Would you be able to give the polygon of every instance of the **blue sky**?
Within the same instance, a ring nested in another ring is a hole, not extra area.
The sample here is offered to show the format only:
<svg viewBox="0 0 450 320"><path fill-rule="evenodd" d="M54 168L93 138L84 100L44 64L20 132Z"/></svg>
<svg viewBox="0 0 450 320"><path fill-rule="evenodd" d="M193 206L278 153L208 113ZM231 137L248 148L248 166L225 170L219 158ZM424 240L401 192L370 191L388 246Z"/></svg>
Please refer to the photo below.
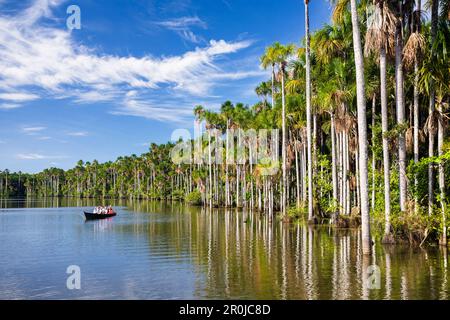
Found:
<svg viewBox="0 0 450 320"><path fill-rule="evenodd" d="M259 68L259 57L267 46L276 41L299 44L304 35L304 6L301 0L270 1L266 0L169 0L163 1L141 0L69 0L0 0L0 170L7 168L13 171L37 172L51 166L68 169L81 159L88 161L96 159L101 162L115 159L121 155L140 154L147 151L150 142L168 142L173 130L179 128L193 129L192 107L199 104L211 109L218 108L225 99L250 104L258 101L253 89L260 81L268 79L269 73ZM310 1L311 30L315 30L329 21L330 5L326 0ZM81 30L67 30L67 7L74 4L81 8Z"/></svg>

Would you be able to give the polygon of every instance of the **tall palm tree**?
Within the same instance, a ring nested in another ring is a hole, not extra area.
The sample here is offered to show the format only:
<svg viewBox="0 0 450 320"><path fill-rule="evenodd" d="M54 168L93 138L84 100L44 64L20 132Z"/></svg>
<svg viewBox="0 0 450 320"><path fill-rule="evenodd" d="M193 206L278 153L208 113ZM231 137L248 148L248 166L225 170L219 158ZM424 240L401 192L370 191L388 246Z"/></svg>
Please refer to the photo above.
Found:
<svg viewBox="0 0 450 320"><path fill-rule="evenodd" d="M367 126L366 111L365 90L364 67L364 63L361 42L360 30L357 11L357 5L356 0L350 0L350 7L351 15L355 65L356 77L357 112L358 126L358 137L360 157L359 158L359 170L361 218L362 230L362 250L363 254L371 254L371 249L370 223L368 193L368 170L367 161L368 157L367 140Z"/></svg>
<svg viewBox="0 0 450 320"><path fill-rule="evenodd" d="M407 191L406 161L405 122L405 107L404 86L403 63L403 32L404 10L402 1L398 1L397 9L398 13L397 25L395 33L395 61L396 97L397 125L399 129L398 140L398 151L399 173L400 208L401 211L406 211Z"/></svg>
<svg viewBox="0 0 450 320"><path fill-rule="evenodd" d="M309 22L309 0L304 0L305 10L305 23L306 45L306 107L307 129L307 157L308 165L307 163L308 177L308 220L311 222L313 218L313 180L312 157L312 123L311 100L311 74L310 51L310 45Z"/></svg>
<svg viewBox="0 0 450 320"><path fill-rule="evenodd" d="M275 104L275 73L276 58L275 55L276 53L274 48L273 47L270 47L266 48L265 53L261 56L260 60L261 66L265 69L267 69L270 65L271 69L271 103L273 108Z"/></svg>
<svg viewBox="0 0 450 320"><path fill-rule="evenodd" d="M387 64L387 53L390 49L390 45L393 41L397 20L395 16L390 10L386 1L375 1L372 19L370 21L366 35L365 50L366 54L373 52L379 53L380 77L380 86L382 125L382 139L383 159L384 181L385 226L384 231L384 242L391 242L392 238L391 233L390 214L391 210L390 201L390 170L389 147L389 141L387 136L388 130L388 111L387 106L388 102L387 87L387 74L386 70Z"/></svg>
<svg viewBox="0 0 450 320"><path fill-rule="evenodd" d="M262 59L262 63L263 67L268 65L269 61L273 66L278 65L278 73L281 80L282 114L281 112L282 122L282 174L283 172L282 184L281 209L283 217L285 216L286 212L287 199L286 198L286 186L287 182L286 177L286 119L285 84L285 75L286 71L287 59L293 54L295 47L291 44L285 46L280 44L281 43L277 42L270 47L266 50L266 55Z"/></svg>
<svg viewBox="0 0 450 320"><path fill-rule="evenodd" d="M427 121L428 125L429 148L429 152L428 156L433 158L434 154L434 143L436 132L436 125L434 120L435 116L435 93L434 82L432 78L431 78L429 86L430 87L429 96L429 116ZM431 56L433 56L435 52L434 51L433 46L436 40L437 31L438 27L439 4L439 0L431 0L431 28L430 32L431 40L430 38L431 50ZM433 165L431 162L428 167L428 201L429 215L431 215L433 210L434 194L434 174Z"/></svg>

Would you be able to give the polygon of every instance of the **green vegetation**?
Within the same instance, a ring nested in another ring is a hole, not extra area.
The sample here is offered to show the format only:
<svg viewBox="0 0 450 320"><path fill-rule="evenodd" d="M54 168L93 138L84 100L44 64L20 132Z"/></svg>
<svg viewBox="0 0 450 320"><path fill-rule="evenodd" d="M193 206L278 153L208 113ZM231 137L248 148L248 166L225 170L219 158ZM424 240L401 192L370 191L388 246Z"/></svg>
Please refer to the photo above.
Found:
<svg viewBox="0 0 450 320"><path fill-rule="evenodd" d="M329 219L331 223L346 227L362 224L363 253L370 253L370 240L373 235L384 242L405 241L420 244L427 241L447 244L447 224L450 177L450 144L447 130L450 93L450 68L449 49L450 39L449 0L430 0L431 22L424 21L420 1L400 1L378 0L370 1L336 0L332 24L324 26L306 38L305 47L295 48L292 44L284 45L277 43L267 49L261 58L262 66L272 71L270 79L260 84L255 91L262 101L252 106L226 101L219 110L210 110L198 105L194 110L197 121L204 123L206 129L217 129L222 135L231 128L238 134L231 139L239 143L248 138L237 130L281 128L281 138L270 135L268 151L280 150L281 158L276 174L265 176L264 171L275 165L259 159L255 164L250 161L251 150L247 149L247 162L235 164L216 164L210 147L218 138L208 130L203 133L203 140L191 141L193 146L202 142L204 164L174 164L169 155L174 144L151 145L149 152L139 156L124 157L103 164L80 161L75 168L65 171L53 168L34 175L21 175L22 182L17 184L18 174L1 173L1 192L3 196L19 195L53 197L61 196L160 199L184 199L190 203L208 206L244 207L256 209L272 218L277 211L285 221L305 216L311 224ZM227 159L229 148L228 139L222 156Z"/></svg>

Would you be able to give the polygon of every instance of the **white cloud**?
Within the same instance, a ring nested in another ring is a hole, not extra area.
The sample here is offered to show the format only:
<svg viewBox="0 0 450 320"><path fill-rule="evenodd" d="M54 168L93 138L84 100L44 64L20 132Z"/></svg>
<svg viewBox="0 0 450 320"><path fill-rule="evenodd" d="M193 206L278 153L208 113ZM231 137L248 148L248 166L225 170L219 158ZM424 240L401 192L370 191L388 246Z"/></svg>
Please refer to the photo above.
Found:
<svg viewBox="0 0 450 320"><path fill-rule="evenodd" d="M148 142L143 142L145 143L141 143L137 144L137 146L144 147L150 147L150 143Z"/></svg>
<svg viewBox="0 0 450 320"><path fill-rule="evenodd" d="M51 137L47 136L40 136L42 137L38 137L37 140L45 141L48 140L53 139Z"/></svg>
<svg viewBox="0 0 450 320"><path fill-rule="evenodd" d="M26 134L31 134L29 135L35 134L42 131L47 129L46 127L40 126L35 126L33 127L22 127L22 131Z"/></svg>
<svg viewBox="0 0 450 320"><path fill-rule="evenodd" d="M165 122L176 122L180 123L185 121L188 117L192 115L192 106L181 106L173 107L170 103L166 105L159 104L159 106L151 101L140 99L126 97L122 105L122 106L111 112L111 114L118 115L126 115L131 116L142 117L148 119L160 121Z"/></svg>
<svg viewBox="0 0 450 320"><path fill-rule="evenodd" d="M5 110L10 110L18 108L22 107L21 106L20 104L11 104L7 103L9 104L2 104L0 105L0 109Z"/></svg>
<svg viewBox="0 0 450 320"><path fill-rule="evenodd" d="M85 131L79 131L77 132L68 132L67 135L69 136L80 137L84 137L88 135L89 133Z"/></svg>
<svg viewBox="0 0 450 320"><path fill-rule="evenodd" d="M197 26L202 28L205 29L207 28L207 24L198 17L196 16L188 17L190 16L184 16L186 17L182 17L164 21L158 22L155 24L166 27L173 30L182 30L192 26Z"/></svg>
<svg viewBox="0 0 450 320"><path fill-rule="evenodd" d="M212 40L204 46L177 56L152 57L148 55L141 57L100 54L96 50L81 45L73 39L70 31L53 27L40 23L43 18L52 18L52 7L59 5L63 0L34 0L33 5L20 14L14 15L6 13L0 15L0 98L15 102L8 105L10 109L15 105L44 97L51 99L70 98L79 103L98 102L110 102L116 105L124 100L124 105L120 106L114 111L120 115L122 109L137 116L168 121L185 116L187 111L183 110L167 115L165 97L182 94L194 101L201 97L208 96L221 82L255 76L250 70L221 70L219 62L221 57L238 52L250 46L250 41L229 42L222 40ZM162 26L183 33L185 37L193 41L197 40L195 34L190 32L190 27L207 28L206 23L197 17L184 17L158 23ZM135 94L134 99L123 99L129 91ZM152 97L152 103L144 102L143 95ZM33 89L33 94L22 92ZM189 103L189 109L195 104ZM149 116L150 112L157 114Z"/></svg>
<svg viewBox="0 0 450 320"><path fill-rule="evenodd" d="M173 31L177 33L183 39L193 43L197 43L204 42L203 38L195 34L191 29L194 27L205 29L207 29L207 24L198 17L196 16L191 17L187 16L159 22L156 22L156 24L163 27Z"/></svg>
<svg viewBox="0 0 450 320"><path fill-rule="evenodd" d="M68 158L65 156L56 156L46 155L35 153L29 153L21 154L23 153L15 155L17 156L15 157L22 160L36 160L55 159L61 159Z"/></svg>
<svg viewBox="0 0 450 320"><path fill-rule="evenodd" d="M39 99L39 96L34 94L24 93L16 92L14 93L0 93L0 100L5 100L19 102L31 101L34 100Z"/></svg>

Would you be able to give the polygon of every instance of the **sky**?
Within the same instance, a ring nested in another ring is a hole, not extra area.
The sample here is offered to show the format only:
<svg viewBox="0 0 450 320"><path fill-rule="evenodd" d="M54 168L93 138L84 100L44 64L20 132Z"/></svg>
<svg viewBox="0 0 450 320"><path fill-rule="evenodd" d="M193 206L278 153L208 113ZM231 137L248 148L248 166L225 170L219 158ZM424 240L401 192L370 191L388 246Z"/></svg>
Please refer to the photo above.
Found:
<svg viewBox="0 0 450 320"><path fill-rule="evenodd" d="M269 79L270 73L260 68L259 59L265 48L275 42L299 44L304 36L304 0L84 0L80 1L50 0L0 0L0 170L18 171L35 173L49 167L72 168L78 160L106 162L121 156L147 152L151 142L162 143L169 141L173 130L183 128L193 131L193 107L200 104L209 109L217 109L226 99L251 105L259 100L253 90L259 82ZM312 32L329 22L331 11L328 0L310 0L310 24ZM80 29L68 29L67 20L74 12L66 10L71 4L80 7Z"/></svg>

